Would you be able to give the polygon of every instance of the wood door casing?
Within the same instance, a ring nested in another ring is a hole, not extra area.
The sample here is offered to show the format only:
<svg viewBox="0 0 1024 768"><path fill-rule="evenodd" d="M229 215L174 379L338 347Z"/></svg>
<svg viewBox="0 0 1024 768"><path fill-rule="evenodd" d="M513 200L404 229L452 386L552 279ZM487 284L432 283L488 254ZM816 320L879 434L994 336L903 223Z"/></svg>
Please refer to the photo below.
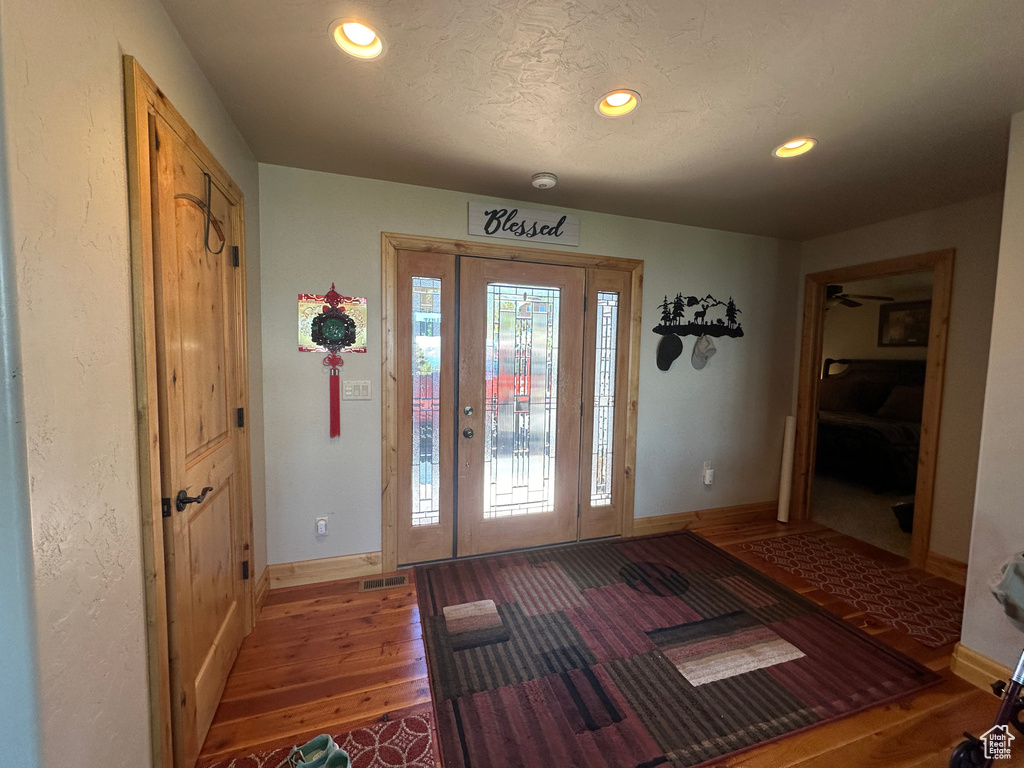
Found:
<svg viewBox="0 0 1024 768"><path fill-rule="evenodd" d="M456 316L456 256L447 254L436 255L401 250L398 254L397 289L398 316L403 320L396 338L396 348L399 381L403 382L403 394L398 405L398 418L405 431L398 447L398 504L403 513L397 525L398 563L412 563L453 557L454 473L454 407ZM413 350L412 335L413 277L434 278L440 280L440 316L439 428L436 434L440 463L438 524L413 525L413 456L415 436L412 383Z"/></svg>
<svg viewBox="0 0 1024 768"><path fill-rule="evenodd" d="M458 530L457 555L462 556L576 540L577 533L583 342L577 326L584 313L585 269L579 268L461 256L459 284L459 398L456 404L458 440ZM558 373L558 405L555 429L554 511L483 520L485 420L486 379L485 375L486 297L487 285L496 283L556 288L560 291ZM473 438L463 436L466 428L474 430ZM463 412L467 406L474 408L471 416Z"/></svg>
<svg viewBox="0 0 1024 768"><path fill-rule="evenodd" d="M245 340L239 303L240 273L231 263L241 216L240 204L211 177L211 210L225 237L225 248L217 255L206 248L205 215L197 200L205 200L207 171L201 160L161 117L151 116L151 178L158 391L159 395L162 495L171 500L171 516L164 519L164 551L166 574L175 766L194 766L242 638L252 628L241 565L249 549L251 516L246 485L244 431L237 423L237 406L244 401L244 374L238 375L238 345ZM180 489L195 497L205 487L213 488L204 501L176 511L174 501ZM210 228L211 247L216 251L221 241L215 227Z"/></svg>
<svg viewBox="0 0 1024 768"><path fill-rule="evenodd" d="M946 249L837 268L805 275L804 302L798 375L797 421L790 507L790 521L798 522L809 520L812 482L814 478L817 435L817 413L824 327L824 307L828 285L919 272L933 271L932 304L921 422L921 436L918 454L912 541L909 559L913 567L924 569L928 562L932 513L947 353L956 249Z"/></svg>
<svg viewBox="0 0 1024 768"><path fill-rule="evenodd" d="M623 527L623 502L625 497L626 437L627 402L629 395L629 367L631 316L631 301L630 274L622 271L590 268L587 272L586 326L584 330L583 397L580 462L580 506L579 539L586 539L620 535ZM612 454L613 458L611 503L597 506L591 504L596 371L598 294L604 292L618 294L615 366Z"/></svg>

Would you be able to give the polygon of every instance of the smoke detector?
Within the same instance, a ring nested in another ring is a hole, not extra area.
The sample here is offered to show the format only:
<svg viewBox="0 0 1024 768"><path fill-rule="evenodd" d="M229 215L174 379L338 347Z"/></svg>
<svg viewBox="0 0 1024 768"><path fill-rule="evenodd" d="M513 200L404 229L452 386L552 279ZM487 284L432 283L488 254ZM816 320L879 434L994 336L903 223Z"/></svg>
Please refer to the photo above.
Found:
<svg viewBox="0 0 1024 768"><path fill-rule="evenodd" d="M542 172L533 175L531 182L534 187L538 189L549 189L554 187L557 182L557 177L554 173Z"/></svg>

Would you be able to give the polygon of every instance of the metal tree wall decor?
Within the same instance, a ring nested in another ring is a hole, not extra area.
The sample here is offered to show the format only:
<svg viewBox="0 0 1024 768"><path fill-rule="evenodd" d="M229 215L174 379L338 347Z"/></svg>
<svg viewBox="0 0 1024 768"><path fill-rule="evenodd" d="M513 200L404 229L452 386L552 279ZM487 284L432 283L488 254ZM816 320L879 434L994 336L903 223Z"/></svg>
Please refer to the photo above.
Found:
<svg viewBox="0 0 1024 768"><path fill-rule="evenodd" d="M745 334L737 316L742 314L731 296L725 303L709 294L702 298L677 293L671 301L666 294L661 305L661 321L652 331L665 337L659 345L658 368L666 371L681 352L681 345L675 344L667 345L670 336L741 337Z"/></svg>
<svg viewBox="0 0 1024 768"><path fill-rule="evenodd" d="M311 339L317 346L328 350L322 365L330 368L330 438L340 437L340 368L344 363L340 351L354 344L356 337L356 324L340 305L344 298L336 292L334 283L324 298L325 303L320 313L313 318L311 326Z"/></svg>

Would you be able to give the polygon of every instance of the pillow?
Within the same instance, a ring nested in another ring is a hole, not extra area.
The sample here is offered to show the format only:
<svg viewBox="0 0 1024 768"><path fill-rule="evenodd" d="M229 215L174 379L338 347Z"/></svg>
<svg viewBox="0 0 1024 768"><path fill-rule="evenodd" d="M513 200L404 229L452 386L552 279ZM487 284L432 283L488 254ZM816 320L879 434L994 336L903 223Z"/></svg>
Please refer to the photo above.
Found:
<svg viewBox="0 0 1024 768"><path fill-rule="evenodd" d="M882 406L878 409L877 416L886 419L919 423L922 419L923 403L923 386L898 385L894 387Z"/></svg>

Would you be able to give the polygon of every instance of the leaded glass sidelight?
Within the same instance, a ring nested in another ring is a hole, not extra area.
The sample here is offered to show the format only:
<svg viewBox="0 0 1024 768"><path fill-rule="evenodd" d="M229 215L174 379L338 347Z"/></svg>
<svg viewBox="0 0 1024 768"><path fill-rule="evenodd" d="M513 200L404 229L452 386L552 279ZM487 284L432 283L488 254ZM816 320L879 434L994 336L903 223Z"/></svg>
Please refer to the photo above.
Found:
<svg viewBox="0 0 1024 768"><path fill-rule="evenodd" d="M612 503L614 417L615 399L617 332L619 294L614 292L598 292L596 314L596 344L594 390L592 462L591 481L591 507L606 506Z"/></svg>
<svg viewBox="0 0 1024 768"><path fill-rule="evenodd" d="M557 398L558 341L560 289L489 283L487 290L486 347L486 421L484 455L485 471L484 520L550 512L554 509Z"/></svg>
<svg viewBox="0 0 1024 768"><path fill-rule="evenodd" d="M413 276L412 281L412 450L412 526L435 525L440 521L440 396L441 327L441 279Z"/></svg>

